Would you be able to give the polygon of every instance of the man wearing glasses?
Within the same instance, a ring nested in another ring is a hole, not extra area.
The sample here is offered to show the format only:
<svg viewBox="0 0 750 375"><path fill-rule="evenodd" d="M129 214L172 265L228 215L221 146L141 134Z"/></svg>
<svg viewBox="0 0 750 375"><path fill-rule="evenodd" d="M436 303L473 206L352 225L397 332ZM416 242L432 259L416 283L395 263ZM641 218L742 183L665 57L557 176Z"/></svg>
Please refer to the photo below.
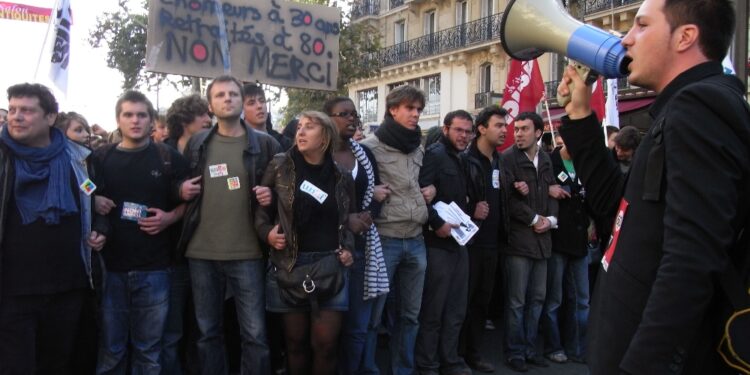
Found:
<svg viewBox="0 0 750 375"><path fill-rule="evenodd" d="M468 289L468 255L466 247L458 244L451 234L451 230L458 227L458 223L445 221L433 207L438 201L447 204L455 203L467 214L467 190L464 160L460 155L467 147L473 136L473 117L462 109L446 114L441 139L427 147L419 178L420 187L435 185L436 195L428 209L428 220L423 230L427 252L427 266L420 317L420 327L417 337L415 359L419 373L471 374L471 371L458 353L459 336L466 312Z"/></svg>

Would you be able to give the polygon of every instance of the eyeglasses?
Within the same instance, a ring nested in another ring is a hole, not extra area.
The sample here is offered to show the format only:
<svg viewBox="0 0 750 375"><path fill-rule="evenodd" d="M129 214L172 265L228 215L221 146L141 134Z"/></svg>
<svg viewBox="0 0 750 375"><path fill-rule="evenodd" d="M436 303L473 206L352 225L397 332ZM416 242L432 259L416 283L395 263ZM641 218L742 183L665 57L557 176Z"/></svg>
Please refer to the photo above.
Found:
<svg viewBox="0 0 750 375"><path fill-rule="evenodd" d="M448 127L449 131L451 129L455 131L455 132L459 134L463 134L469 136L473 135L473 130L468 130L456 128L450 127Z"/></svg>
<svg viewBox="0 0 750 375"><path fill-rule="evenodd" d="M332 113L331 112L330 117L347 117L351 116L356 119L360 118L359 114L355 111L343 111L341 112L336 113Z"/></svg>

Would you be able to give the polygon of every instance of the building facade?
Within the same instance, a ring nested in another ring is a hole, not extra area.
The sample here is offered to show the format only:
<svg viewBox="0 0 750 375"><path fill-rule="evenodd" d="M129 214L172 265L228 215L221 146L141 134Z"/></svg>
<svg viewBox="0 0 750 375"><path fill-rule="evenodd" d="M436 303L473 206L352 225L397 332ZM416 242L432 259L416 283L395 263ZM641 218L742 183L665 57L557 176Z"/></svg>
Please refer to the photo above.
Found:
<svg viewBox="0 0 750 375"><path fill-rule="evenodd" d="M385 111L385 98L390 90L400 85L409 84L419 87L427 94L427 101L420 123L423 130L439 125L445 114L455 109L465 109L476 114L487 105L501 103L510 59L500 44L500 27L507 0L355 0L352 9L351 21L370 24L378 33L379 43L382 47L377 53L363 57L362 64L373 64L380 69L378 74L369 78L356 80L349 84L349 94L355 101L366 129L372 130L382 121ZM624 34L629 30L642 0L566 0L566 4L570 13L585 23ZM619 81L620 126L633 125L645 130L650 124L647 109L656 93L628 84L626 78ZM738 18L737 32L730 56L741 63L735 65L739 77L747 82L750 63L748 59L750 14L746 0L735 1ZM557 85L565 63L562 57L548 53L541 56L538 60L547 91L552 115L562 112L554 99Z"/></svg>

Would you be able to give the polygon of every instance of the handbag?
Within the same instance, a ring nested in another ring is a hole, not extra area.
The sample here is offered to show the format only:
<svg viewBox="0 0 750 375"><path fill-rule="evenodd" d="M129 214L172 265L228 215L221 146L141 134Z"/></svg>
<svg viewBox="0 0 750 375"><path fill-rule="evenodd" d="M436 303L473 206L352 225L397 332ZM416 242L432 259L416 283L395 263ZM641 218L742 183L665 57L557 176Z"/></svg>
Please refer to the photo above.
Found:
<svg viewBox="0 0 750 375"><path fill-rule="evenodd" d="M310 305L313 311L318 311L318 301L332 298L342 290L345 282L343 268L335 250L330 254L310 264L296 266L290 271L278 267L276 274L282 300L287 304L297 307Z"/></svg>
<svg viewBox="0 0 750 375"><path fill-rule="evenodd" d="M744 265L739 272L731 263L727 270L719 275L719 282L730 302L734 312L727 320L724 326L724 332L717 349L720 355L726 364L744 374L750 375L750 331L750 287L745 279L750 271L750 255L745 255ZM750 250L747 233L742 237L742 231L739 238L745 241L738 241L738 248Z"/></svg>

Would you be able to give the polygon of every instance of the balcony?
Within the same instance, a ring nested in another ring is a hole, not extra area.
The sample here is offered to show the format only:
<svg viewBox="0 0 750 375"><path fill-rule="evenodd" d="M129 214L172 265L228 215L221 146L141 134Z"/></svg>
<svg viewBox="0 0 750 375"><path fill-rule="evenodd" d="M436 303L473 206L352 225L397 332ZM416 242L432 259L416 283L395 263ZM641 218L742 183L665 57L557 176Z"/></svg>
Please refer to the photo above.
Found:
<svg viewBox="0 0 750 375"><path fill-rule="evenodd" d="M377 16L380 12L380 0L360 0L353 4L351 12L351 19L356 20L364 17L373 16Z"/></svg>
<svg viewBox="0 0 750 375"><path fill-rule="evenodd" d="M620 78L618 81L618 100L625 100L638 98L651 97L657 95L654 91L636 86L629 83L626 78ZM556 80L554 81L549 81L545 82L545 93L551 107L557 106L557 88L561 80ZM605 98L608 93L606 84L605 83L604 90Z"/></svg>
<svg viewBox="0 0 750 375"><path fill-rule="evenodd" d="M494 41L499 42L502 13L498 13L481 19L440 31L388 47L382 49L376 53L364 56L364 63L370 65L375 64L374 68L382 68L409 62L434 56L472 46Z"/></svg>
<svg viewBox="0 0 750 375"><path fill-rule="evenodd" d="M475 94L475 109L481 109L494 104L500 104L502 100L502 93L496 93L491 91L489 92L483 92Z"/></svg>
<svg viewBox="0 0 750 375"><path fill-rule="evenodd" d="M390 4L390 5L389 9L393 9L398 7L404 5L404 0L389 0Z"/></svg>
<svg viewBox="0 0 750 375"><path fill-rule="evenodd" d="M627 6L640 3L644 0L585 0L583 3L584 10L584 14L588 16L588 15L604 11L615 10L621 7Z"/></svg>

